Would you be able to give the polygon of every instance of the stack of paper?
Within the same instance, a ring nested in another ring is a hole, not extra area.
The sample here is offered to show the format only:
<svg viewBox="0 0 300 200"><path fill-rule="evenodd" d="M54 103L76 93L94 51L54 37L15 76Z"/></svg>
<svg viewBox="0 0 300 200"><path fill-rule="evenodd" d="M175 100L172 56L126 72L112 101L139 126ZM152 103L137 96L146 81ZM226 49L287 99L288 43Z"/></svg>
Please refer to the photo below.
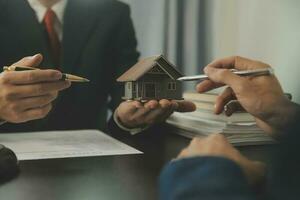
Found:
<svg viewBox="0 0 300 200"><path fill-rule="evenodd" d="M225 135L231 143L237 146L246 145L250 145L267 144L274 143L274 140L263 132L257 125L254 118L249 114L244 112L242 113L236 113L230 117L228 117L223 114L219 115L215 115L213 111L214 103L216 98L216 94L195 94L189 93L184 95L186 100L192 100L196 104L197 108L196 112L188 113L174 113L167 121L171 126L176 133L187 137L192 138L196 136L200 137L202 136L206 136L213 133L221 133Z"/></svg>

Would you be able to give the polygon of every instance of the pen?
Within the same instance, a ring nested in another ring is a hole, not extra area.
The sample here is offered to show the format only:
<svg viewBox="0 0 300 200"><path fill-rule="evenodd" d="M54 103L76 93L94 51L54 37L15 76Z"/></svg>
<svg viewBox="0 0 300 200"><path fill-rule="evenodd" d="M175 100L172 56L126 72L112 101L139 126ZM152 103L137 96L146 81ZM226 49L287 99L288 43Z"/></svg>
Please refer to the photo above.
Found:
<svg viewBox="0 0 300 200"><path fill-rule="evenodd" d="M63 73L62 80L65 80L73 82L89 82L89 80L85 78L69 74L67 74ZM30 67L24 66L4 66L3 69L5 71L18 71L35 70L39 70L39 68Z"/></svg>
<svg viewBox="0 0 300 200"><path fill-rule="evenodd" d="M247 70L239 71L235 69L231 69L230 71L231 71L235 74L241 76L256 76L269 75L274 74L274 70L271 68L265 68L261 69ZM200 81L207 80L208 78L208 76L204 74L203 75L189 76L182 77L176 80L181 81Z"/></svg>

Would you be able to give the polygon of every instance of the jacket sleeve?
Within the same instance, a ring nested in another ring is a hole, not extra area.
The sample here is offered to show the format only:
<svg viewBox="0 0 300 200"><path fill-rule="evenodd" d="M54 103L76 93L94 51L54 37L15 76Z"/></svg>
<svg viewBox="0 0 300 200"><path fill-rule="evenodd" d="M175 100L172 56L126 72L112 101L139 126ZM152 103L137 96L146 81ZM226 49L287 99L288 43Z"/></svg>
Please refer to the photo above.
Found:
<svg viewBox="0 0 300 200"><path fill-rule="evenodd" d="M256 198L245 178L241 169L234 162L227 159L216 157L196 157L172 162L165 167L160 177L160 200L194 200L198 199L213 200L255 200Z"/></svg>

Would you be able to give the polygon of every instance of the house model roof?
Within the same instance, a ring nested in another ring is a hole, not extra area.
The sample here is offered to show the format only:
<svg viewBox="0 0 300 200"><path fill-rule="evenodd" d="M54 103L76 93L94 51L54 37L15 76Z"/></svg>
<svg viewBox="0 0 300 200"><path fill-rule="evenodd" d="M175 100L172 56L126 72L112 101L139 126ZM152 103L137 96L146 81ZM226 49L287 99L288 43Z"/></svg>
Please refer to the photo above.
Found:
<svg viewBox="0 0 300 200"><path fill-rule="evenodd" d="M122 75L116 80L119 82L137 81L139 79L148 72L152 69L157 66L159 67L169 75L172 79L176 80L181 77L183 76L180 72L176 70L175 66L172 64L166 59L161 55L159 56L155 56L147 58L141 60Z"/></svg>

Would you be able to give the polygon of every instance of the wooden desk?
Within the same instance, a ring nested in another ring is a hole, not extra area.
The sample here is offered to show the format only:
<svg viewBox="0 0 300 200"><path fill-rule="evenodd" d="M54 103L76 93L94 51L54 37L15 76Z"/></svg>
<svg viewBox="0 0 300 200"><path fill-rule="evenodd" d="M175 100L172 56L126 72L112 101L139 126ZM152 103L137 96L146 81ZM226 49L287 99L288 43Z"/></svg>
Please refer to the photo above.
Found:
<svg viewBox="0 0 300 200"><path fill-rule="evenodd" d="M177 155L180 150L188 144L189 140L177 135L161 133L156 133L143 136L135 137L131 138L125 137L119 139L126 143L135 147L146 153L143 155L132 155L128 156L81 158L32 161L20 162L21 174L15 179L5 184L0 186L0 199L7 200L107 200L152 200L157 199L157 179L164 164ZM241 148L242 152L252 158L263 160L267 157L267 150L273 146L258 146L256 147L245 147Z"/></svg>

